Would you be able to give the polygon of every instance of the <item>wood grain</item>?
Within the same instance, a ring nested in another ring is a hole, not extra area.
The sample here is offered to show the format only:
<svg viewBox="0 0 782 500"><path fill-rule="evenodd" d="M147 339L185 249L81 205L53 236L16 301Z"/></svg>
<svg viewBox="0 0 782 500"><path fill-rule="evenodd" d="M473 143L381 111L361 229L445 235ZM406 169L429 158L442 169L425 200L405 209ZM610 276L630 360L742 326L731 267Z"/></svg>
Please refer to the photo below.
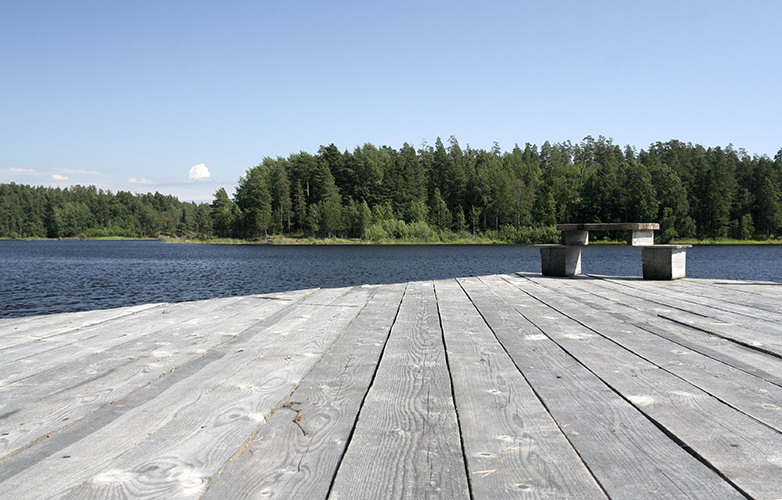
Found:
<svg viewBox="0 0 782 500"><path fill-rule="evenodd" d="M21 381L0 388L0 435L0 461L50 434L55 434L106 405L115 404L130 394L200 358L218 346L235 338L251 327L297 302L293 300L267 300L250 297L241 300L220 300L219 314L206 314L197 321L188 321L166 330L121 344L107 351L92 353L75 360L65 370L61 365L42 372ZM305 295L291 294L290 299L302 300Z"/></svg>
<svg viewBox="0 0 782 500"><path fill-rule="evenodd" d="M779 314L778 304L782 297L782 287L780 283L737 281L739 280L719 280L687 278L683 280L677 280L668 284L665 289L683 292L692 295L721 300L723 307L745 306L773 314ZM652 290L654 288L647 285L646 289Z"/></svg>
<svg viewBox="0 0 782 500"><path fill-rule="evenodd" d="M641 413L584 366L581 361L560 348L549 336L550 332L542 330L526 318L527 312L538 308L537 302L497 276L483 281L473 278L459 280L490 326L597 480L610 498L642 498L652 496L679 498L697 497L706 498L741 498L740 494L717 475L671 440Z"/></svg>
<svg viewBox="0 0 782 500"><path fill-rule="evenodd" d="M241 498L275 496L279 498L487 498L516 497L706 498L775 497L782 489L782 358L771 349L780 343L782 285L765 283L689 279L667 282L587 277L556 279L527 274L306 291L0 320L0 431L0 498Z"/></svg>
<svg viewBox="0 0 782 500"><path fill-rule="evenodd" d="M521 373L496 338L466 294L455 280L436 281L436 289L448 361L450 368L472 493L477 498L605 498L605 494Z"/></svg>
<svg viewBox="0 0 782 500"><path fill-rule="evenodd" d="M734 368L730 365L677 344L630 324L618 325L616 319L603 311L592 308L582 293L576 293L577 299L569 297L571 287L561 281L551 280L539 280L546 287L534 289L535 297L545 302L547 306L578 323L587 329L612 341L630 351L643 354L644 358L664 370L688 382L745 414L782 432L782 388L754 375ZM509 282L519 284L519 288L529 289L519 278L510 278Z"/></svg>
<svg viewBox="0 0 782 500"><path fill-rule="evenodd" d="M580 303L610 315L620 324L632 325L738 369L756 376L777 385L782 385L782 364L777 357L726 339L661 318L653 312L646 301L625 293L591 285L596 280L588 279L571 280L564 288L557 283L536 278L526 277L540 286L556 287L562 293L568 294Z"/></svg>
<svg viewBox="0 0 782 500"><path fill-rule="evenodd" d="M685 304L689 302L707 307L721 314L722 317L732 320L736 318L744 317L756 320L761 320L765 325L777 328L782 320L782 313L779 309L778 304L773 298L761 296L755 294L747 295L741 291L742 285L736 284L708 285L701 280L695 279L682 279L666 285L664 297L660 297L659 288L657 290L656 299L673 299L673 303L680 301ZM642 281L632 280L615 280L605 279L597 283L602 286L610 285L628 287L648 293L654 294L655 289Z"/></svg>
<svg viewBox="0 0 782 500"><path fill-rule="evenodd" d="M185 378L179 380L155 397L127 410L113 420L32 466L0 483L0 488L24 492L25 497L62 496L77 498L103 498L110 490L119 488L127 496L190 497L204 490L209 480L243 444L246 436L263 423L275 406L290 393L304 375L357 313L373 289L329 289L316 293L274 324L256 331L248 331L234 342L226 343L215 351L212 361ZM108 449L99 445L108 442L113 443ZM38 470L49 471L43 478ZM90 421L86 420L79 425L88 426Z"/></svg>
<svg viewBox="0 0 782 500"><path fill-rule="evenodd" d="M362 402L367 392L398 310L405 289L403 285L384 285L371 299L323 358L307 375L293 393L257 432L248 437L249 446L240 452L208 489L205 498L251 498L261 496L280 498L325 498L354 426Z"/></svg>
<svg viewBox="0 0 782 500"><path fill-rule="evenodd" d="M153 337L175 326L190 322L200 322L201 318L238 299L230 298L223 301L204 301L176 304L118 318L114 321L106 322L76 330L72 330L56 335L46 336L37 341L16 345L0 352L0 386L19 381L45 371L69 366L82 357L107 351L113 347L137 340L144 342L144 337ZM160 345L161 351L165 351L165 346Z"/></svg>
<svg viewBox="0 0 782 500"><path fill-rule="evenodd" d="M8 319L0 322L0 351L21 343L34 342L49 337L94 326L127 316L131 316L148 310L159 309L167 304L145 304L143 305L93 311L87 311L29 317L29 318Z"/></svg>
<svg viewBox="0 0 782 500"><path fill-rule="evenodd" d="M431 282L409 284L373 383L359 415L355 430L337 474L331 492L330 498L469 498L469 493L459 432L443 345L433 286Z"/></svg>
<svg viewBox="0 0 782 500"><path fill-rule="evenodd" d="M703 460L709 463L750 496L770 497L782 490L782 434L718 400L691 384L667 372L640 356L595 333L527 294L523 301L515 297L509 302L546 333L546 335L657 424L687 446ZM524 280L514 279L512 287L522 292ZM487 280L499 285L499 276Z"/></svg>
<svg viewBox="0 0 782 500"><path fill-rule="evenodd" d="M623 294L632 296L652 304L658 304L666 308L668 313L675 313L679 311L687 314L709 318L716 324L726 324L740 327L742 333L746 330L753 331L767 339L773 339L782 334L782 315L778 310L773 312L754 306L735 304L723 298L700 296L690 293L676 291L681 287L677 280L676 286L665 286L665 293L660 293L660 289L650 289L647 283L639 280L613 280L603 279L598 281L592 286L618 291ZM749 334L748 338L752 338L753 334Z"/></svg>

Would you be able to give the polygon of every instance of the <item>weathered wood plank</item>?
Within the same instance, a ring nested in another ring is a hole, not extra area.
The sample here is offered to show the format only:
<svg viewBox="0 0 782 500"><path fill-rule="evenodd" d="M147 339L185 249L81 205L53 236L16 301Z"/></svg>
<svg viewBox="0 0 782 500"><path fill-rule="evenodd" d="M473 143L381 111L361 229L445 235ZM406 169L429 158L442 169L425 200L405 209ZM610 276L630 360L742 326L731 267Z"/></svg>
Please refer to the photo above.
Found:
<svg viewBox="0 0 782 500"><path fill-rule="evenodd" d="M155 335L133 340L103 352L92 353L77 360L66 367L58 366L19 382L0 387L0 461L48 435L55 434L105 405L114 404L133 392L194 361L220 345L233 339L249 328L305 298L303 293L291 293L288 300L270 300L249 296L239 301L220 299L214 300L220 305L218 311L159 332Z"/></svg>
<svg viewBox="0 0 782 500"><path fill-rule="evenodd" d="M56 342L58 337L66 337L70 335L78 336L81 331L131 316L152 313L156 310L183 307L194 304L204 304L210 302L210 300L189 301L170 303L159 303L145 304L116 308L53 314L10 319L8 324L0 323L0 354L6 348L21 344L33 342L48 341ZM248 295L243 297L260 297L285 300L286 295L292 293L299 293L312 294L316 289L303 289L290 292ZM231 296L224 299L232 299Z"/></svg>
<svg viewBox="0 0 782 500"><path fill-rule="evenodd" d="M0 352L4 349L22 343L30 342L69 331L78 330L139 313L148 310L162 307L167 304L155 303L111 309L46 315L15 319L0 323Z"/></svg>
<svg viewBox="0 0 782 500"><path fill-rule="evenodd" d="M712 334L749 347L782 357L782 332L771 331L778 330L778 326L764 328L762 324L753 329L744 326L754 323L748 318L738 318L734 315L720 313L717 308L699 305L689 302L677 302L666 298L664 293L651 293L634 289L622 290L623 286L603 279L594 286L629 292L626 294L633 301L643 301L646 309L652 311L661 318Z"/></svg>
<svg viewBox="0 0 782 500"><path fill-rule="evenodd" d="M776 282L768 282L733 280L721 280L701 278L697 279L687 279L690 283L703 289L701 295L708 296L712 293L723 294L723 297L733 302L760 308L773 312L778 310L777 304L782 297L782 283Z"/></svg>
<svg viewBox="0 0 782 500"><path fill-rule="evenodd" d="M509 497L667 497L730 498L738 495L773 496L782 490L781 406L782 364L780 357L740 344L779 334L777 298L782 298L780 285L699 280L659 283L612 279L553 280L537 277L496 276L413 284L401 299L403 284L322 290L309 297L280 294L299 303L246 297L204 302L197 314L186 304L147 305L140 309L0 320L0 371L22 369L24 377L0 387L0 491L15 498L198 497L250 497L274 495L283 498L430 496L486 498ZM661 317L672 310L707 324L736 325L734 341ZM147 327L138 318L161 319L160 310L172 310L172 321ZM20 362L28 356L42 363L38 368Z"/></svg>
<svg viewBox="0 0 782 500"><path fill-rule="evenodd" d="M477 498L529 497L534 498L605 498L604 493L562 432L464 292L455 280L436 281L436 290L446 349L467 462L472 494Z"/></svg>
<svg viewBox="0 0 782 500"><path fill-rule="evenodd" d="M536 302L502 279L491 280L491 287L477 278L466 278L459 281L509 354L610 498L643 498L653 496L664 498L741 498L740 494L717 475L680 447L636 409L589 370L550 339L547 334L525 318L526 311L536 307Z"/></svg>
<svg viewBox="0 0 782 500"><path fill-rule="evenodd" d="M235 297L218 301L203 301L175 304L143 313L136 314L82 329L44 338L38 341L14 346L0 352L0 386L23 380L36 374L61 367L65 370L80 358L109 350L113 347L137 340L144 342L145 337L153 337L179 325L200 321L202 317L222 308L225 304L241 300ZM165 345L161 344L158 347L162 354L167 353Z"/></svg>
<svg viewBox="0 0 782 500"><path fill-rule="evenodd" d="M60 364L68 365L80 357L103 351L149 335L157 335L163 331L201 321L206 316L235 301L251 299L291 301L310 294L315 290L299 290L280 294L252 295L244 297L232 297L221 299L166 304L156 308L147 308L142 311L119 316L110 321L93 322L87 326L74 329L62 328L59 333L45 331L39 332L37 340L16 345L0 351L0 385L10 383L53 368ZM164 346L159 352L159 356L164 356L167 352Z"/></svg>
<svg viewBox="0 0 782 500"><path fill-rule="evenodd" d="M779 386L782 385L782 365L777 357L693 328L661 318L653 311L648 302L627 294L597 286L591 286L595 280L588 278L569 280L567 284L557 288L585 305L608 314L621 324L631 325L714 359ZM525 278L539 285L553 287L558 285L552 280L541 279L537 277L525 276Z"/></svg>
<svg viewBox="0 0 782 500"><path fill-rule="evenodd" d="M679 310L700 316L705 316L719 322L727 324L740 324L743 329L753 330L762 334L770 334L771 339L777 336L782 336L782 315L778 312L768 312L758 308L732 303L730 299L726 300L715 296L702 297L686 292L679 292L669 285L662 285L665 293L661 293L661 288L651 288L642 284L637 280L626 280L618 281L607 279L600 279L592 286L607 288L642 299L648 303L659 304L674 312Z"/></svg>
<svg viewBox="0 0 782 500"><path fill-rule="evenodd" d="M677 376L744 413L782 432L782 387L751 374L736 369L731 366L652 334L633 325L617 323L616 319L605 313L592 308L581 289L574 289L578 298L569 297L575 287L560 280L539 280L544 287L532 287L515 277L509 277L508 281L545 302L548 307L580 324L592 332L608 339L630 351L637 353L664 370Z"/></svg>
<svg viewBox="0 0 782 500"><path fill-rule="evenodd" d="M270 416L268 422L247 439L250 445L233 460L207 490L205 498L250 498L264 496L279 498L326 498L333 477L351 434L361 405L374 375L404 293L405 284L383 286L371 299L329 351L305 378L277 412Z"/></svg>
<svg viewBox="0 0 782 500"><path fill-rule="evenodd" d="M43 496L64 496L78 498L102 498L114 491L126 496L139 497L148 495L170 498L189 497L203 493L208 481L244 443L247 436L264 423L273 408L290 393L309 369L328 348L374 292L374 287L347 290L324 290L315 294L279 320L256 331L250 330L234 341L225 343L211 353L211 360L188 376L177 380L177 371L170 376L177 381L155 397L128 408L98 428L89 428L89 418L80 423L85 435L32 464L0 483L0 491L21 491L21 498L39 498ZM25 453L10 458L9 463L25 459ZM45 443L59 439L63 432ZM100 446L110 442L112 447Z"/></svg>
<svg viewBox="0 0 782 500"><path fill-rule="evenodd" d="M572 355L658 425L665 429L749 496L772 497L782 490L782 434L725 404L689 383L659 368L645 359L590 331L581 325L526 294L521 298L517 295L505 295L509 302L540 328L563 349ZM521 293L521 289L496 276L487 280L499 288L504 286L501 281ZM514 285L518 285L523 280L515 280Z"/></svg>
<svg viewBox="0 0 782 500"><path fill-rule="evenodd" d="M761 318L771 321L782 321L782 314L779 310L779 303L780 297L744 292L745 286L738 282L723 282L719 284L710 283L702 279L690 279L677 280L666 287L666 293L674 293L676 297L688 300L708 299L712 301L717 300L720 304L720 308L733 313L743 314L753 318ZM649 287L644 287L645 291L654 289ZM628 285L632 283L628 281Z"/></svg>
<svg viewBox="0 0 782 500"><path fill-rule="evenodd" d="M469 498L469 493L457 419L442 341L442 335L432 283L410 283L408 287L373 383L359 415L355 430L334 481L330 498Z"/></svg>

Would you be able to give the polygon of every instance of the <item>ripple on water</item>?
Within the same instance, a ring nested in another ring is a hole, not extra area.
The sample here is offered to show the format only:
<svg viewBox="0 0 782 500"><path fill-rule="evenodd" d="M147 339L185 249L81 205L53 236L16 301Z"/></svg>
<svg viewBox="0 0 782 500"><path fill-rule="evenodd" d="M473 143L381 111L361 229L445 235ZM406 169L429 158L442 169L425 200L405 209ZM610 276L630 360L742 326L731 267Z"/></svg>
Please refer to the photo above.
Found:
<svg viewBox="0 0 782 500"><path fill-rule="evenodd" d="M389 283L517 272L539 272L539 252L536 248L513 246L415 246L329 246L177 245L146 241L64 241L60 242L0 241L0 317L20 316L114 307L156 302L169 302L277 292L306 288L351 286L364 284ZM697 247L688 251L688 277L782 281L782 246L722 246L718 247ZM629 248L587 248L583 256L584 272L610 275L641 276L640 250Z"/></svg>

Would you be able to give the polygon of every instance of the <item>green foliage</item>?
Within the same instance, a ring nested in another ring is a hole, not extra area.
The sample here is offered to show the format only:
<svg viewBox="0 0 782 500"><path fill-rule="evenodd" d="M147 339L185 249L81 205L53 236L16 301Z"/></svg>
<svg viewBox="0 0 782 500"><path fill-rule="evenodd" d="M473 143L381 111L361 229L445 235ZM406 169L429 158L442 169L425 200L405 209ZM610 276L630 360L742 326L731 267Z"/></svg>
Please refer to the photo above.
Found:
<svg viewBox="0 0 782 500"><path fill-rule="evenodd" d="M64 189L10 184L0 184L0 238L66 238L81 237L100 238L123 237L131 238L148 237L156 238L162 235L211 237L213 221L208 205L200 206L190 203L182 203L174 197L158 193L134 194L122 191L115 193L77 185Z"/></svg>
<svg viewBox="0 0 782 500"><path fill-rule="evenodd" d="M587 137L577 145L570 142L516 145L506 153L496 144L489 150L462 148L454 136L417 149L406 143L399 149L368 144L341 152L334 144L320 147L316 154L301 152L282 158L265 158L241 177L232 199L224 189L218 189L211 204L182 203L170 195L102 192L94 187L75 186L65 189L0 184L0 237L114 237L240 238L282 241L287 237L358 238L370 241L443 242L488 239L517 243L557 241L554 224L566 222L659 222L658 242L694 238L777 238L782 236L782 150L773 158L754 156L731 148L707 148L674 140L655 143L639 152L630 147L621 148L603 137Z"/></svg>
<svg viewBox="0 0 782 500"><path fill-rule="evenodd" d="M317 228L311 221L309 229L319 236L332 237L343 231L344 227L342 216L342 199L334 180L333 176L328 168L321 166L314 172L313 179L314 193L312 198L314 203L310 208L317 207Z"/></svg>
<svg viewBox="0 0 782 500"><path fill-rule="evenodd" d="M84 233L85 231L95 226L95 219L92 213L86 204L81 202L67 202L61 207L54 208L55 225L60 236L69 237L74 237Z"/></svg>
<svg viewBox="0 0 782 500"><path fill-rule="evenodd" d="M349 237L354 238L364 238L365 234L371 223L372 218L372 214L366 201L358 202L352 200L348 200L348 204L343 207L343 211L342 220Z"/></svg>
<svg viewBox="0 0 782 500"><path fill-rule="evenodd" d="M735 232L738 239L748 240L752 238L755 231L755 227L754 223L750 214L744 214L738 222L737 227Z"/></svg>
<svg viewBox="0 0 782 500"><path fill-rule="evenodd" d="M234 230L239 216L239 210L235 203L229 198L224 188L219 188L214 195L214 200L211 205L210 216L214 233L217 237L224 238L230 238L235 236Z"/></svg>
<svg viewBox="0 0 782 500"><path fill-rule="evenodd" d="M629 161L623 172L624 195L622 197L622 202L624 217L624 221L656 221L658 217L658 211L660 203L657 198L657 193L649 170L635 161Z"/></svg>
<svg viewBox="0 0 782 500"><path fill-rule="evenodd" d="M428 224L422 220L417 220L408 224L409 233L409 237L413 240L426 242L438 240L437 232Z"/></svg>
<svg viewBox="0 0 782 500"><path fill-rule="evenodd" d="M414 200L409 206L403 213L404 215L404 219L408 222L415 222L419 221L424 222L428 220L429 216L429 209L425 201L421 200Z"/></svg>
<svg viewBox="0 0 782 500"><path fill-rule="evenodd" d="M272 218L271 225L274 231L278 233L286 232L290 233L292 228L293 216L292 208L291 189L287 170L285 164L286 160L280 158L273 160L267 158L264 163L270 164L270 183Z"/></svg>
<svg viewBox="0 0 782 500"><path fill-rule="evenodd" d="M272 200L269 188L268 165L261 164L248 170L240 179L235 196L235 202L241 212L238 221L238 233L244 237L250 239L267 236L271 225L272 211Z"/></svg>
<svg viewBox="0 0 782 500"><path fill-rule="evenodd" d="M779 234L779 231L782 226L782 194L775 183L772 179L773 172L764 173L759 173L759 179L755 181L756 188L754 202L751 207L751 211L755 216L759 233L766 238L770 237L773 234Z"/></svg>
<svg viewBox="0 0 782 500"><path fill-rule="evenodd" d="M451 214L443 197L441 196L439 188L434 188L431 204L430 219L432 226L441 231L447 230L451 225L452 219Z"/></svg>
<svg viewBox="0 0 782 500"><path fill-rule="evenodd" d="M395 219L385 219L373 224L367 229L365 239L374 243L393 242L408 242L435 243L441 241L441 235L434 228L424 221L416 221L409 224L403 220Z"/></svg>
<svg viewBox="0 0 782 500"><path fill-rule="evenodd" d="M556 230L556 226L531 226L515 227L511 225L505 225L500 228L498 239L506 243L517 244L552 243L558 243L560 238L560 232Z"/></svg>
<svg viewBox="0 0 782 500"><path fill-rule="evenodd" d="M395 213L402 214L407 222L418 221L425 221L428 217L427 199L428 185L427 173L422 162L413 147L406 143L395 157L395 161L390 167L391 169L385 177L385 182L389 192L389 199L392 204Z"/></svg>

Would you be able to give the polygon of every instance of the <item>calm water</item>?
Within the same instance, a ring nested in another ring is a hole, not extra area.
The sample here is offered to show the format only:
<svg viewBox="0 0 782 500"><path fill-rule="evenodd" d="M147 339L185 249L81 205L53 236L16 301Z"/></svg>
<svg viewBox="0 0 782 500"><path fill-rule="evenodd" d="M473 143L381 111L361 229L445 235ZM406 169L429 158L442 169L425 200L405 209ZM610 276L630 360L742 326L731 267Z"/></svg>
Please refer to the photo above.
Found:
<svg viewBox="0 0 782 500"><path fill-rule="evenodd" d="M35 241L0 241L0 317L8 317L113 307L163 301L170 302L311 288L395 282L514 272L540 272L539 251L534 248L514 246L317 246L176 245L157 242ZM689 277L782 281L782 246L704 246L688 250L687 272ZM640 250L629 248L585 248L583 255L583 270L590 273L629 276L641 276Z"/></svg>

